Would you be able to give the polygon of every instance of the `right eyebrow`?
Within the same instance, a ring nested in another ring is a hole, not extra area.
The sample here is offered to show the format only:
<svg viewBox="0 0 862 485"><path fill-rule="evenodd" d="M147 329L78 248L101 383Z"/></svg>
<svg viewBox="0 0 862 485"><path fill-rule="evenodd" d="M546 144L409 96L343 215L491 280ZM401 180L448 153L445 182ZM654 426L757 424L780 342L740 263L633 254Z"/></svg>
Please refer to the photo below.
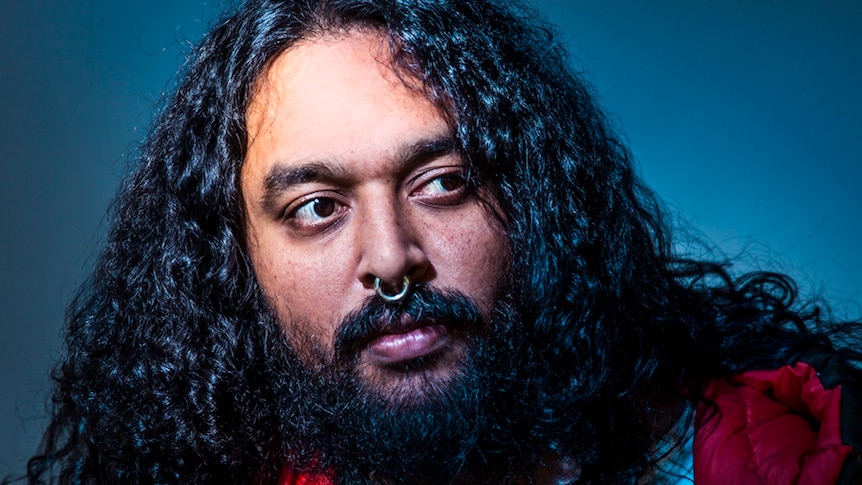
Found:
<svg viewBox="0 0 862 485"><path fill-rule="evenodd" d="M330 165L318 162L314 162L303 165L295 166L275 165L264 178L263 187L264 191L261 202L265 211L270 212L274 211L279 194L297 185L311 182L332 181L344 178Z"/></svg>

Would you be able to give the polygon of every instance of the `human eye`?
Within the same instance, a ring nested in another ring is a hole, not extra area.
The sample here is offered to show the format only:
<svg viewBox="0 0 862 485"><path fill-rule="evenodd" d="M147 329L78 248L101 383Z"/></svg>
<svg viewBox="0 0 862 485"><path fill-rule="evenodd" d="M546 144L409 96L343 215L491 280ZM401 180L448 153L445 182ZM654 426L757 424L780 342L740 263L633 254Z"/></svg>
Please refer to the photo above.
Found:
<svg viewBox="0 0 862 485"><path fill-rule="evenodd" d="M456 205L464 201L468 193L467 183L464 174L460 168L445 168L432 170L420 177L418 187L412 194L416 199L425 204L437 206L443 206Z"/></svg>
<svg viewBox="0 0 862 485"><path fill-rule="evenodd" d="M338 222L346 209L346 206L339 201L332 197L319 196L305 199L301 201L292 208L287 211L285 218L286 222L294 229L304 233L312 233L322 231Z"/></svg>

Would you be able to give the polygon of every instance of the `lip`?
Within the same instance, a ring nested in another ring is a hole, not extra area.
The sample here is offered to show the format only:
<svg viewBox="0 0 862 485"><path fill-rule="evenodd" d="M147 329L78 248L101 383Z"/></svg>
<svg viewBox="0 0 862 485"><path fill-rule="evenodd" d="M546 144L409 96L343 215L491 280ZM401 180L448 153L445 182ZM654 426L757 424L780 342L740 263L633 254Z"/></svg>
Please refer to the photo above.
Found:
<svg viewBox="0 0 862 485"><path fill-rule="evenodd" d="M397 364L429 355L444 347L449 341L449 332L445 326L440 324L433 324L406 329L402 332L396 332L384 334L372 340L366 348L368 355L376 364L381 365Z"/></svg>

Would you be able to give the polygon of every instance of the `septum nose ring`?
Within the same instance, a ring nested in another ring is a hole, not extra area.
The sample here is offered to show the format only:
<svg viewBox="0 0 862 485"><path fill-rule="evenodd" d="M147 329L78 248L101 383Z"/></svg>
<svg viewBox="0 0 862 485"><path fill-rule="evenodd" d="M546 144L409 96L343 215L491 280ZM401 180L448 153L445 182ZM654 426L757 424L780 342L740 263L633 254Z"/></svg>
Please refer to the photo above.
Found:
<svg viewBox="0 0 862 485"><path fill-rule="evenodd" d="M409 277L405 275L402 281L402 288L397 294L389 294L385 292L382 286L382 282L379 277L375 277L374 284L374 288L376 292L385 303L397 303L404 299L409 294L411 287L411 281Z"/></svg>

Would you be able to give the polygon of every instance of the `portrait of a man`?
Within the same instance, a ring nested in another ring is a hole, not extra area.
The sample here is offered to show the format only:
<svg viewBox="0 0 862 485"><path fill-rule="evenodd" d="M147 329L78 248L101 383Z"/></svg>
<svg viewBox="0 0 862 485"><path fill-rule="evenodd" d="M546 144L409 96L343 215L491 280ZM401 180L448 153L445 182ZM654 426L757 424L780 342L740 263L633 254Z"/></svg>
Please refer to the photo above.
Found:
<svg viewBox="0 0 862 485"><path fill-rule="evenodd" d="M182 66L178 86L167 95L109 211L106 239L68 309L62 354L52 374L51 420L21 482L33 483L524 484L673 483L693 476L695 483L857 483L862 477L862 324L829 313L826 302L800 297L795 279L779 271L738 269L731 259L689 254L664 202L640 177L631 149L586 74L578 71L552 27L530 10L491 0L246 0L215 22Z"/></svg>

